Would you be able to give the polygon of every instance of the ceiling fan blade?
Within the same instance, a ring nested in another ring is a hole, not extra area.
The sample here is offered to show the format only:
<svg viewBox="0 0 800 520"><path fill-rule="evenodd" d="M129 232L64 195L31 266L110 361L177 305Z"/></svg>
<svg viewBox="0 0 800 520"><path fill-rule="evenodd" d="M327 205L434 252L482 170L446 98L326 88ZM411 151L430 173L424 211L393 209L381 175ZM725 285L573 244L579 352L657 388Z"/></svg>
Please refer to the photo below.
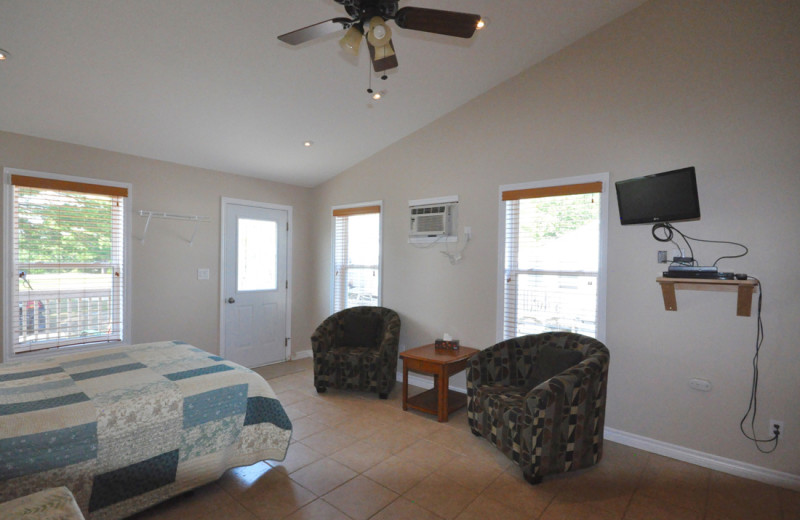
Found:
<svg viewBox="0 0 800 520"><path fill-rule="evenodd" d="M279 40L291 45L297 45L338 31L348 27L353 22L346 18L336 18L302 28L282 35L278 36Z"/></svg>
<svg viewBox="0 0 800 520"><path fill-rule="evenodd" d="M433 9L424 8L404 7L399 9L395 17L396 24L402 28L464 38L470 38L474 33L481 15Z"/></svg>
<svg viewBox="0 0 800 520"><path fill-rule="evenodd" d="M367 40L367 44L375 73L398 67L398 61L391 39L387 44L381 47L375 47Z"/></svg>

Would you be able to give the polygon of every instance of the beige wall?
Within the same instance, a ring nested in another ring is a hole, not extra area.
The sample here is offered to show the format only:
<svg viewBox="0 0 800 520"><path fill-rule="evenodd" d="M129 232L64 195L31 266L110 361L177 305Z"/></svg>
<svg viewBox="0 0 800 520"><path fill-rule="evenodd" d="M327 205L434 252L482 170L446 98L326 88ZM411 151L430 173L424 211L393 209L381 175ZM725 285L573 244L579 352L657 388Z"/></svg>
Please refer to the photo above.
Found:
<svg viewBox="0 0 800 520"><path fill-rule="evenodd" d="M399 311L403 320L401 343L405 348L425 343L447 331L470 346L485 347L496 341L499 185L609 171L613 181L689 165L697 167L703 218L678 227L691 236L740 241L752 248L744 259L721 261L722 269L758 275L765 287L764 322L767 334L761 357L758 428L762 435L769 417L785 421L786 436L775 455L761 455L737 430L749 397L756 319L735 316L735 296L725 293L679 292L679 312L664 312L655 276L664 267L655 263L656 251L665 247L651 238L648 226L618 226L615 199L610 202L607 342L612 354L606 425L621 431L800 476L800 417L796 412L800 290L796 269L800 239L800 122L800 48L798 3L777 1L695 2L688 0L660 0L648 4L313 190L12 134L0 133L0 166L129 182L133 185L132 208L211 216L211 223L201 224L193 247L184 241L192 233L183 222L155 221L144 245L133 239L133 342L178 338L218 353L220 196L294 206L293 352L308 349L312 328L330 313L330 206L380 199L384 201L384 304ZM458 194L461 226L472 226L473 237L460 264L452 267L437 248L419 249L406 243L407 200ZM707 263L730 249L698 244L697 255ZM686 383L695 376L711 380L714 389L708 393L693 392ZM210 267L211 281L196 281L197 268ZM133 236L140 237L145 220L135 215Z"/></svg>
<svg viewBox="0 0 800 520"><path fill-rule="evenodd" d="M206 170L58 142L0 132L0 166L132 183L133 230L132 247L132 343L174 339L183 340L214 353L219 353L219 316L221 299L219 293L221 197L227 197L292 206L294 225L292 308L292 334L295 350L309 349L310 332L307 310L311 287L303 274L310 269L311 259L306 246L310 241L308 208L310 189ZM138 216L138 210L147 210L208 216L210 223L200 223L193 245L188 243L194 229L191 223L164 220L152 221L144 243L140 242L146 219ZM209 268L211 275L208 281L197 281L197 268Z"/></svg>
<svg viewBox="0 0 800 520"><path fill-rule="evenodd" d="M800 256L800 36L800 6L795 2L774 1L696 2L689 0L654 0L313 190L313 243L317 245L312 322L329 314L330 246L330 206L379 199L384 200L384 251L383 303L402 314L401 345L410 347L425 343L447 331L469 346L486 347L496 341L498 242L498 185L603 172L614 181L691 165L697 167L702 220L677 225L689 236L743 242L752 250L744 259L720 261L721 269L749 273L762 279L765 291L763 313L766 338L760 360L758 434L765 435L769 418L784 420L786 435L775 455L762 455L738 430L749 399L757 318L736 317L734 294L680 291L677 312L665 312L656 278L664 266L656 263L656 251L666 247L652 239L649 226L619 226L615 198L611 198L608 263L607 343L612 354L606 426L627 433L800 476L800 417L797 413L800 319L798 260ZM437 248L417 249L407 243L407 200L458 194L461 225L472 226L473 237L460 264L452 267ZM705 264L734 249L696 244L696 254ZM688 388L688 380L697 377L711 380L713 391L704 394Z"/></svg>

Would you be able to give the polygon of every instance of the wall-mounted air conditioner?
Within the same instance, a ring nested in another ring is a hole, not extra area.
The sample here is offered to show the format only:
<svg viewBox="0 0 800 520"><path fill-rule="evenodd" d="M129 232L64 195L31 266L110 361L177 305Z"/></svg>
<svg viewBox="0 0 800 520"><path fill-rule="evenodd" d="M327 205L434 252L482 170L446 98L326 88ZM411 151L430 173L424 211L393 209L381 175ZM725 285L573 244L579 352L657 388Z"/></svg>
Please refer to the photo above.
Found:
<svg viewBox="0 0 800 520"><path fill-rule="evenodd" d="M431 205L410 207L410 225L409 236L434 236L449 235L452 225L453 204L435 204Z"/></svg>
<svg viewBox="0 0 800 520"><path fill-rule="evenodd" d="M436 242L446 242L457 241L456 232L457 226L458 196L448 196L427 199L409 200L409 242L415 243Z"/></svg>

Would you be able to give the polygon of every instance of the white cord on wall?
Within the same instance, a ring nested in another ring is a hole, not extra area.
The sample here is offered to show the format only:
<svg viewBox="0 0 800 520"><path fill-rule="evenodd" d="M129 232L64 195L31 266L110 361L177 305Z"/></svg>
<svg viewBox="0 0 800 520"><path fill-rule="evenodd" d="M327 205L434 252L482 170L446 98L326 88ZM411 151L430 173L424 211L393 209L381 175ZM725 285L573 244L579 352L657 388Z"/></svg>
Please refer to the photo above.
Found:
<svg viewBox="0 0 800 520"><path fill-rule="evenodd" d="M449 251L441 251L442 254L448 257L451 265L455 265L460 262L463 258L463 254L471 238L471 227L464 227L464 233L465 241L463 247L458 251L451 253Z"/></svg>

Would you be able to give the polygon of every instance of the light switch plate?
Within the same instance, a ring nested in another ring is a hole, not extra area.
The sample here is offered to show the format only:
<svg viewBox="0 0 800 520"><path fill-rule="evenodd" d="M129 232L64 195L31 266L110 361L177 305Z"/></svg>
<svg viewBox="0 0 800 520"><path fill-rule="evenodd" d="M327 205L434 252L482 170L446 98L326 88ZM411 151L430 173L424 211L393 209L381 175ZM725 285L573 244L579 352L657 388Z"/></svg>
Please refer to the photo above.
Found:
<svg viewBox="0 0 800 520"><path fill-rule="evenodd" d="M209 280L210 278L210 269L206 268L201 268L197 270L197 279L200 280Z"/></svg>

